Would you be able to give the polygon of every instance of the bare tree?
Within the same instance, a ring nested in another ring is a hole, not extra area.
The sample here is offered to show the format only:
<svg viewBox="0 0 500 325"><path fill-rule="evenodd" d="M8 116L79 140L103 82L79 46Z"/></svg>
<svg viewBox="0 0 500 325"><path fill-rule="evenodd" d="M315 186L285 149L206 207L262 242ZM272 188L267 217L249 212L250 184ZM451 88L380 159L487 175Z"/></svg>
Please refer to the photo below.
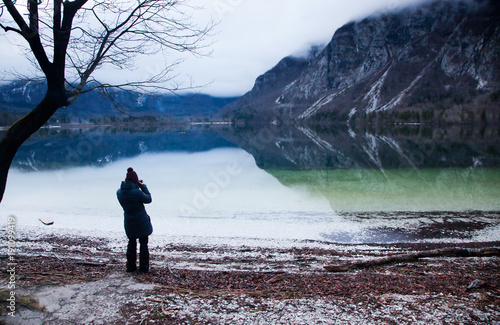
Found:
<svg viewBox="0 0 500 325"><path fill-rule="evenodd" d="M105 90L112 87L144 92L163 90L176 91L179 87L171 73L178 62L164 63L161 68L138 80L128 81L118 84L100 83L94 79L95 72L106 66L112 66L119 69L131 69L138 58L144 55L154 55L159 53L184 52L199 54L203 48L203 42L212 27L211 22L200 28L191 21L188 12L195 8L188 7L185 0L28 0L25 5L18 4L16 0L3 0L0 6L0 26L5 33L16 33L27 42L32 61L40 69L42 78L46 80L47 89L44 98L32 111L9 127L0 141L0 203L3 197L9 169L17 150L29 137L43 126L58 109L74 104L80 94L97 89Z"/></svg>

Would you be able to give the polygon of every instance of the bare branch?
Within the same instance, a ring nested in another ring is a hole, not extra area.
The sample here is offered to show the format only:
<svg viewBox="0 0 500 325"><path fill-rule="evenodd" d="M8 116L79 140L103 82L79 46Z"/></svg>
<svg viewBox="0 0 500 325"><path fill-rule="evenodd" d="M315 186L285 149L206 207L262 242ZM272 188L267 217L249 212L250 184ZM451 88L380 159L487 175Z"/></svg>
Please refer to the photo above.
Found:
<svg viewBox="0 0 500 325"><path fill-rule="evenodd" d="M53 69L59 70L58 74L68 74L69 78L78 81L68 83L67 97L70 103L74 102L83 89L89 89L86 85L93 80L92 76L96 71L105 67L113 67L120 70L136 70L138 58L164 53L187 52L195 56L207 55L204 52L208 45L203 43L213 27L212 23L199 27L191 22L190 10L195 10L184 0L148 0L114 1L96 0L89 2L85 0L54 0L51 11L48 6L42 7L40 0L27 0L29 15L29 27L15 8L15 1L3 0L4 7L12 10L14 20L21 27L17 28L0 25L4 31L13 31L26 37L35 35L37 42L29 41L31 52L35 55L36 61L46 75L48 70ZM148 76L142 76L136 80L129 80L115 84L102 83L101 86L132 89L138 92L151 93L161 91L174 91L192 88L192 83L183 88L173 80L179 76L173 72L179 63L176 59L170 63L166 61L158 63ZM50 59L44 52L48 50L54 53Z"/></svg>
<svg viewBox="0 0 500 325"><path fill-rule="evenodd" d="M12 31L13 31L21 35L23 35L22 31L18 29L12 27L6 26L5 26L2 24L0 24L0 26L5 32Z"/></svg>
<svg viewBox="0 0 500 325"><path fill-rule="evenodd" d="M171 1L143 0L136 2L134 7L125 7L121 4L98 1L91 7L85 9L91 16L96 23L92 28L81 28L81 37L71 44L70 63L80 78L80 84L75 87L73 94L81 91L94 71L106 65L111 65L121 69L132 69L135 63L134 59L140 55L152 55L164 51L189 52L195 55L202 55L201 51L203 47L201 43L214 25L198 28L191 24L179 7L186 6L183 1ZM127 82L126 84L133 87L166 89L164 84L172 80L169 75L172 70L167 63L164 68L157 72L155 76L147 79L134 82ZM110 20L110 13L114 14ZM172 66L176 65L175 61Z"/></svg>
<svg viewBox="0 0 500 325"><path fill-rule="evenodd" d="M39 35L38 29L33 29L29 27L23 18L18 10L15 5L15 1L7 0L3 0L3 2L8 11L15 22L18 25L22 35L28 43L42 70L46 73L49 71L51 64L47 56ZM30 24L38 26L38 23L34 23L35 19L31 17L32 13L33 14L38 16L37 4L32 4L31 1L33 0L29 0L30 8Z"/></svg>

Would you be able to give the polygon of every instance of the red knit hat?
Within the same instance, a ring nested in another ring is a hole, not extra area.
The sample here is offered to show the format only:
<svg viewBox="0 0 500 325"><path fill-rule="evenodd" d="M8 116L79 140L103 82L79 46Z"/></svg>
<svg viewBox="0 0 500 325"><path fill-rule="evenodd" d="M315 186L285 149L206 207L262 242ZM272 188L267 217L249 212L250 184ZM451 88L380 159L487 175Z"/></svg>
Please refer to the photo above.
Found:
<svg viewBox="0 0 500 325"><path fill-rule="evenodd" d="M135 171L134 171L132 167L130 167L127 169L127 173L126 176L125 181L131 181L135 183L137 185L139 184L139 180L137 175Z"/></svg>

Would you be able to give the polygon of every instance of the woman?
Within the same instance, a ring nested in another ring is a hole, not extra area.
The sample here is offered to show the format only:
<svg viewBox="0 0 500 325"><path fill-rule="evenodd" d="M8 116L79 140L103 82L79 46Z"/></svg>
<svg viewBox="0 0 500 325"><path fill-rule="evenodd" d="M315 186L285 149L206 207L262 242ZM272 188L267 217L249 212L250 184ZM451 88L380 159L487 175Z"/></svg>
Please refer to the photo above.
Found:
<svg viewBox="0 0 500 325"><path fill-rule="evenodd" d="M145 209L144 204L152 203L152 197L147 187L142 180L139 181L136 173L132 168L128 168L126 179L121 184L120 189L117 190L117 197L124 211L124 225L126 234L129 240L126 254L127 260L126 266L127 272L133 272L137 270L136 264L137 256L136 252L137 248L137 238L140 244L139 261L139 272L146 273L150 271L149 263L148 236L152 234L153 230L150 218Z"/></svg>

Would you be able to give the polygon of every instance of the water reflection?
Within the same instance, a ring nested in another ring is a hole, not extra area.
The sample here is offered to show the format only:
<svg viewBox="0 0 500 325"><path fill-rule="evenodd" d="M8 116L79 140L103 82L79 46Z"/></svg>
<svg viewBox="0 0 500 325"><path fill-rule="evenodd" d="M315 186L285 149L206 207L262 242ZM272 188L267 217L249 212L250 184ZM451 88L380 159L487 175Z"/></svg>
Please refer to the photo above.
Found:
<svg viewBox="0 0 500 325"><path fill-rule="evenodd" d="M93 218L92 226L121 231L120 210L115 201L114 193L127 167L132 164L149 184L156 200L149 210L156 218L156 230L171 235L212 236L231 236L247 238L285 238L341 241L345 242L396 241L436 238L472 238L499 239L500 220L494 211L500 210L500 146L498 130L465 128L428 129L420 127L405 127L392 130L354 130L344 126L326 128L300 127L231 128L227 126L160 129L154 128L136 130L111 128L63 129L43 130L23 146L17 156L2 207L3 211L36 220L43 214L60 217L58 224L89 228L87 218ZM32 184L46 184L46 196ZM75 220L84 216L85 222Z"/></svg>
<svg viewBox="0 0 500 325"><path fill-rule="evenodd" d="M14 168L29 170L60 169L72 166L102 166L126 157L135 157L145 153L172 152L201 152L216 148L239 147L252 155L258 167L266 171L286 187L303 189L313 195L325 197L334 211L424 211L437 210L454 211L499 209L500 188L499 184L500 146L497 128L462 128L456 127L430 129L421 127L403 127L372 134L366 130L356 131L344 126L325 128L294 127L232 128L227 126L207 127L194 126L180 129L173 128L123 129L116 128L58 129L43 130L22 147L13 164Z"/></svg>
<svg viewBox="0 0 500 325"><path fill-rule="evenodd" d="M103 166L119 159L135 157L144 153L167 152L199 152L221 147L232 147L236 146L226 140L209 128L195 127L182 128L149 126L137 128L103 127L71 128L58 128L42 129L29 139L19 150L13 163L14 168L29 170L59 169L71 167L90 166Z"/></svg>
<svg viewBox="0 0 500 325"><path fill-rule="evenodd" d="M320 170L325 169L376 169L381 170L405 168L420 169L434 167L500 167L500 143L499 131L497 127L480 128L451 126L444 128L429 128L421 126L395 126L381 130L356 130L344 125L332 125L327 128L323 127L300 126L287 128L268 127L264 128L238 128L225 134L226 138L252 154L261 168L268 169Z"/></svg>
<svg viewBox="0 0 500 325"><path fill-rule="evenodd" d="M451 126L446 128L428 128L421 126L406 126L389 128L381 130L355 130L343 125L335 125L327 128L301 126L281 128L277 127L241 128L233 128L229 126L206 126L175 128L156 128L152 126L139 129L105 127L41 130L22 146L17 155L13 167L18 168L48 169L72 166L89 166L102 165L121 158L132 157L148 152L182 151L193 152L205 151L221 147L240 147L252 155L261 169L313 170L338 169L377 169L384 173L389 169L413 169L463 167L500 167L500 144L499 129L495 127L481 128Z"/></svg>

